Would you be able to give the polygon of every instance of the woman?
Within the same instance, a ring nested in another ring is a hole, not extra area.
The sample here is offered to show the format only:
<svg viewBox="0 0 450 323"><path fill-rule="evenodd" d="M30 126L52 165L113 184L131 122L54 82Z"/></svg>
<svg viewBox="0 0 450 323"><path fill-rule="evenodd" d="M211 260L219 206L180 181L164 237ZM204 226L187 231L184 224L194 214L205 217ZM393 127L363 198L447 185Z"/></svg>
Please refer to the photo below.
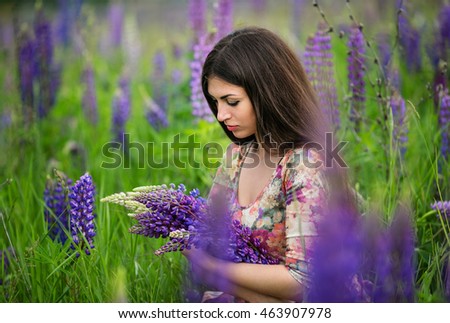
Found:
<svg viewBox="0 0 450 323"><path fill-rule="evenodd" d="M319 151L324 147L325 127L315 94L303 68L296 55L280 37L263 28L252 27L238 30L220 40L206 58L202 74L202 87L209 106L223 129L232 142L228 148L224 161L217 173L210 194L210 201L226 198L232 217L242 224L251 228L271 255L279 259L280 263L271 265L226 262L200 250L193 250L185 252L193 267L206 283L220 291L204 293L203 301L230 301L241 300L251 302L302 301L308 287L308 259L310 255L310 247L316 235L316 224L326 199L323 158Z"/></svg>

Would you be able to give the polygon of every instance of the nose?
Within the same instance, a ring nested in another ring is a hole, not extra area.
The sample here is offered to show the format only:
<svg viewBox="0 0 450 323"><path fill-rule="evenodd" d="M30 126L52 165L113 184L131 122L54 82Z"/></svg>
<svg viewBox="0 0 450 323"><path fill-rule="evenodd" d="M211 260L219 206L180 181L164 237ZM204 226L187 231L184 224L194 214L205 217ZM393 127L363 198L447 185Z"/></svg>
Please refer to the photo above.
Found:
<svg viewBox="0 0 450 323"><path fill-rule="evenodd" d="M231 116L227 107L223 105L225 104L217 103L217 107L218 111L217 115L217 119L219 122L223 122L229 119Z"/></svg>

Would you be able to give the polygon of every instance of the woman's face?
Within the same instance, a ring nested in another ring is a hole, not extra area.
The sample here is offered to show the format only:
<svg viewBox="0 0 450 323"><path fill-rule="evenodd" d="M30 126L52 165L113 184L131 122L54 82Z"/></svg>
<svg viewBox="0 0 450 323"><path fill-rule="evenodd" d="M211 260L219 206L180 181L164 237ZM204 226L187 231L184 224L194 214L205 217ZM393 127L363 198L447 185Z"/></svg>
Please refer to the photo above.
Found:
<svg viewBox="0 0 450 323"><path fill-rule="evenodd" d="M217 110L217 120L225 124L229 131L231 131L236 138L245 138L255 134L256 132L256 117L253 106L244 88L228 83L217 77L213 77L208 80L208 92L212 100L215 102Z"/></svg>

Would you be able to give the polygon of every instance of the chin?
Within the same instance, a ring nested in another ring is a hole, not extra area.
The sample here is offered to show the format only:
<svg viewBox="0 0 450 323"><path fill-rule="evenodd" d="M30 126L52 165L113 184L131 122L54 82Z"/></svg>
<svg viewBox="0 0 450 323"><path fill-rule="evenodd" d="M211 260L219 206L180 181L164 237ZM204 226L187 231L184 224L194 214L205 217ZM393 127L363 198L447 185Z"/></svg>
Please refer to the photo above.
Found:
<svg viewBox="0 0 450 323"><path fill-rule="evenodd" d="M233 132L233 134L236 138L241 139L249 138L255 135L253 134L255 133L243 132Z"/></svg>

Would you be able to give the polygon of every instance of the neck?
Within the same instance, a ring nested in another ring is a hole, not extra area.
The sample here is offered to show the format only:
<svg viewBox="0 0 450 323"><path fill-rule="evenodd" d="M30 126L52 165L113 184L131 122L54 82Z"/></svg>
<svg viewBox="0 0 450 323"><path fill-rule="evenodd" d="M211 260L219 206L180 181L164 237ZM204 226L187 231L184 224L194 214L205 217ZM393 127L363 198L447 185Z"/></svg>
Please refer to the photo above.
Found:
<svg viewBox="0 0 450 323"><path fill-rule="evenodd" d="M265 166L266 165L275 167L278 164L282 157L278 152L278 151L274 148L269 151L266 151L260 143L256 144L256 142L250 151L251 155L252 153L256 158L256 155L259 161L264 161Z"/></svg>

